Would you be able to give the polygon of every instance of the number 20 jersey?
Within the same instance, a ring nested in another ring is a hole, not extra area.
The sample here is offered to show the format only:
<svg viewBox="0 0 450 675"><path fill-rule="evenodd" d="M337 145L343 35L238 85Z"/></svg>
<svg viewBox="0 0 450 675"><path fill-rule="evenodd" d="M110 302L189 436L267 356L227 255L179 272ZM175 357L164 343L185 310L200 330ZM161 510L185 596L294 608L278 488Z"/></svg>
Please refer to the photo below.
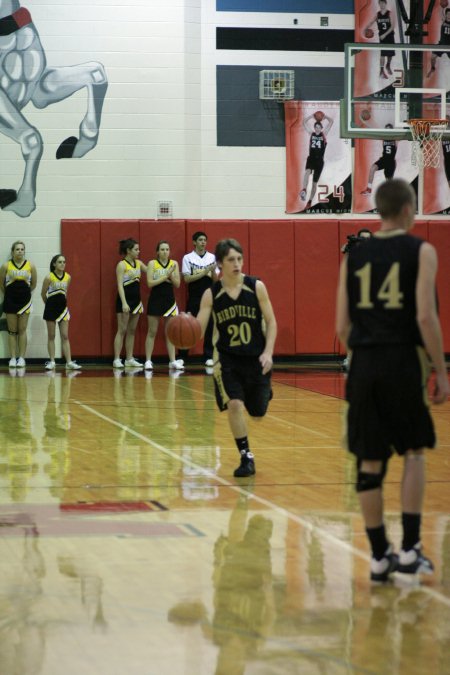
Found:
<svg viewBox="0 0 450 675"><path fill-rule="evenodd" d="M347 266L347 288L351 326L351 330L348 342L350 348L387 344L396 344L423 345L416 317L416 286L418 271L420 248L424 241L399 230L389 232L382 232L354 247L348 255Z"/></svg>
<svg viewBox="0 0 450 675"><path fill-rule="evenodd" d="M214 324L213 343L215 348L220 352L238 355L258 356L263 352L265 345L265 337L263 329L263 318L256 292L256 284L257 278L245 275L243 281L242 289L237 299L231 298L223 287L221 281L217 281L212 287L213 301L213 314Z"/></svg>

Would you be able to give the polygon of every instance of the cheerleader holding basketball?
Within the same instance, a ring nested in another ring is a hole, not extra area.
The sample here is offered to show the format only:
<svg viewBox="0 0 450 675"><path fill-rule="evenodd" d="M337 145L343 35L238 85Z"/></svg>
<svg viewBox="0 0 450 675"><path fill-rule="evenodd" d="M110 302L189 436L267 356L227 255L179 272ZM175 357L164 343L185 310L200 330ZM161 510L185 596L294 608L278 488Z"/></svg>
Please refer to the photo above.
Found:
<svg viewBox="0 0 450 675"><path fill-rule="evenodd" d="M146 356L145 369L150 371L153 367L151 359L160 318L164 317L165 323L170 317L178 314L178 308L175 300L174 289L180 287L180 276L178 263L170 258L170 247L167 241L161 240L156 247L156 259L150 260L147 269L147 283L151 291L148 303L147 313L148 317L148 330L145 345ZM169 368L181 371L184 367L184 360L176 360L174 346L165 333L166 344L169 357Z"/></svg>
<svg viewBox="0 0 450 675"><path fill-rule="evenodd" d="M51 259L50 266L50 274L46 276L43 282L41 292L41 296L45 306L43 317L47 324L49 361L44 365L47 370L55 370L55 343L56 325L58 325L60 334L62 352L66 361L66 369L71 370L80 370L81 366L72 360L69 340L68 336L70 313L67 304L67 292L72 277L65 271L66 261L64 255L58 254Z"/></svg>
<svg viewBox="0 0 450 675"><path fill-rule="evenodd" d="M10 356L9 367L16 367L21 368L25 367L25 356L27 345L27 328L30 311L32 306L31 295L36 286L37 280L36 269L33 263L25 259L25 244L21 241L17 241L12 244L11 251L11 259L0 267L0 289L4 294L3 310L7 317L8 341Z"/></svg>
<svg viewBox="0 0 450 675"><path fill-rule="evenodd" d="M116 310L118 327L114 342L114 355L113 368L119 368L128 367L132 368L143 367L141 363L134 358L133 354L135 334L139 316L143 311L143 306L140 295L140 288L141 270L147 271L146 265L138 258L140 250L138 242L131 238L119 241L119 252L124 258L116 265L116 275L118 292L116 300ZM125 364L121 359L121 351L125 339Z"/></svg>

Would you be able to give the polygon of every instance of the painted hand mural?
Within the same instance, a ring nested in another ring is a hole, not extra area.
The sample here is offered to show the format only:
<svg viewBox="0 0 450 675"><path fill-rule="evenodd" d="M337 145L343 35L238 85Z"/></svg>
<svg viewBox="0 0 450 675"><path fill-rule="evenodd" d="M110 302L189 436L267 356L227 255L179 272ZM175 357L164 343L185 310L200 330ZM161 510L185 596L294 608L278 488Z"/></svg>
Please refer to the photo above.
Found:
<svg viewBox="0 0 450 675"><path fill-rule="evenodd" d="M52 104L63 100L86 86L88 96L87 110L79 126L79 137L71 136L62 142L56 152L56 159L82 157L95 147L98 140L102 108L108 84L104 67L101 63L93 62L63 67L48 67L39 36L28 10L20 6L18 0L0 1L0 131L20 145L25 166L22 184L18 189L0 189L0 207L21 217L27 217L36 209L36 180L43 149L43 141L40 132L28 122L21 111L31 101L35 107L42 109Z"/></svg>

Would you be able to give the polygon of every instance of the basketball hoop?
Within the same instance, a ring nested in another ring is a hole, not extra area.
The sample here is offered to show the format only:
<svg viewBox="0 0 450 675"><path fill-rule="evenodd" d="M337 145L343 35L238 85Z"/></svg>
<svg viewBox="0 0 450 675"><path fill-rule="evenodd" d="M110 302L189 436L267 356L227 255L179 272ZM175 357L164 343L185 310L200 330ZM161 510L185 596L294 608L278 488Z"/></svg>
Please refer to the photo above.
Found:
<svg viewBox="0 0 450 675"><path fill-rule="evenodd" d="M409 121L412 137L412 164L421 168L426 167L437 168L440 163L440 147L443 134L448 125L447 119L411 119Z"/></svg>

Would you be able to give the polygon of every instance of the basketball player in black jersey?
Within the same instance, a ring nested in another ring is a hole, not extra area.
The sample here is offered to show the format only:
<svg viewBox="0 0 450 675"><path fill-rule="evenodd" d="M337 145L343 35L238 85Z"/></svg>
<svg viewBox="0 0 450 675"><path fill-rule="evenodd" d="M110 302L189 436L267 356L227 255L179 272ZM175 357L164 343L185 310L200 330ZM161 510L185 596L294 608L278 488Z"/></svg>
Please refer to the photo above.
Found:
<svg viewBox="0 0 450 675"><path fill-rule="evenodd" d="M376 23L379 37L379 43L383 45L395 44L395 15L390 12L387 8L387 0L379 0L379 11L373 17L363 30L364 33L372 24ZM382 49L380 55L380 78L387 79L392 75L391 63L396 51L390 49Z"/></svg>
<svg viewBox="0 0 450 675"><path fill-rule="evenodd" d="M326 137L334 121L325 114L322 119L327 121L326 127L316 119L314 113L302 121L306 131L310 134L309 147L309 154L306 163L302 189L300 193L300 197L302 201L306 201L309 179L312 172L313 178L311 192L305 208L305 210L310 208L315 195L319 179L324 167L324 155L327 143ZM309 124L312 119L315 119L313 127Z"/></svg>
<svg viewBox="0 0 450 675"><path fill-rule="evenodd" d="M449 187L450 187L450 138L443 138L442 143L442 148L444 160L444 168L446 177ZM449 122L450 120L447 118Z"/></svg>
<svg viewBox="0 0 450 675"><path fill-rule="evenodd" d="M410 574L433 572L433 564L423 555L420 539L421 515L425 484L424 448L435 447L435 434L426 396L430 358L436 372L433 403L445 403L449 393L449 383L443 352L440 323L437 315L435 282L437 267L436 251L430 244L409 234L414 223L415 195L411 187L402 179L393 179L383 183L376 192L375 199L382 221L380 230L362 245L353 248L344 259L341 268L337 305L337 332L340 340L352 350L346 393L349 405L347 421L348 449L357 459L357 478L356 487L372 551L371 580L377 582L387 581L390 574L395 571ZM394 451L404 457L404 465L401 492L403 537L400 554L396 555L386 535L383 514L383 482L389 458Z"/></svg>
<svg viewBox="0 0 450 675"><path fill-rule="evenodd" d="M214 376L216 399L219 409L228 411L229 424L241 458L240 466L233 472L235 477L246 477L255 473L254 457L249 447L244 407L251 416L258 418L264 417L272 395L271 384L272 357L277 330L275 315L264 283L255 277L242 274L243 252L239 243L233 239L225 239L218 242L215 253L217 263L222 273L221 279L215 282L212 287L204 292L197 318L205 332L211 313L213 317Z"/></svg>
<svg viewBox="0 0 450 675"><path fill-rule="evenodd" d="M448 9L442 10L442 21L440 35L440 39L438 44L443 45L450 47L450 8L446 8ZM431 59L431 63L430 68L427 74L427 77L430 77L436 68L436 62L437 58L442 56L445 53L450 60L450 52L441 52L432 52Z"/></svg>
<svg viewBox="0 0 450 675"><path fill-rule="evenodd" d="M362 195L370 195L372 191L372 186L375 174L378 170L384 170L384 174L386 179L392 178L395 172L396 166L396 162L395 158L397 150L397 142L394 140L385 140L383 142L382 156L375 162L371 165L366 189L361 192ZM384 128L393 128L393 124L386 124Z"/></svg>

